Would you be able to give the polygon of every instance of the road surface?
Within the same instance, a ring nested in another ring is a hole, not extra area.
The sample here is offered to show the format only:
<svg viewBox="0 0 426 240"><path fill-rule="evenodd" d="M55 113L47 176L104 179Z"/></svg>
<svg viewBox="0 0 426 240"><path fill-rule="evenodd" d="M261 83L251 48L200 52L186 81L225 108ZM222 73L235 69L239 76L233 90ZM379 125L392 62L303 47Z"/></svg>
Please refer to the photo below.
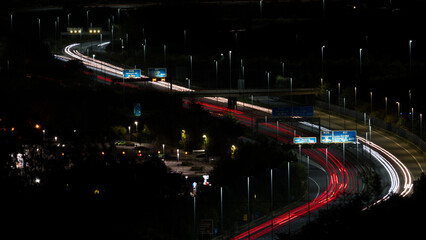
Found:
<svg viewBox="0 0 426 240"><path fill-rule="evenodd" d="M328 126L328 119L330 119L329 129L343 129L343 124L348 129L358 130L358 140L363 143L364 150L374 154L371 160L379 162L377 164L382 166L390 184L388 193L383 195L383 201L393 193L405 196L411 193L413 178L417 178L426 166L425 156L411 145L383 130L372 128L372 142L365 138L365 126L351 121L316 110L315 117L321 117L323 125ZM339 198L344 193L350 193L358 191L359 183L355 169L348 167L348 163L337 154L332 152L328 153L328 161L325 163L325 149L318 149L314 150L303 150L304 154L308 156L319 165L319 169L325 169L328 177L325 191L319 184L315 196L309 195L312 200L288 212L275 217L271 220L261 223L256 226L251 227L249 231L243 231L232 239L242 239L265 236L273 230L279 230L289 222L295 222L303 217L310 216L311 211L318 209ZM78 43L66 47L65 52L71 58L79 59L87 66L106 74L110 74L117 77L123 69L81 54L77 51ZM271 110L254 105L238 102L237 106L238 110L244 105L244 111L226 110L233 112L244 125L253 126L253 113L261 117L266 115L271 117ZM277 131L279 141L286 141L295 128L281 123L277 126L273 123L265 123L260 126L260 131L273 137ZM227 103L225 98L206 98L199 98L205 103L204 108L211 109L218 108L225 112L223 105ZM170 89L170 85L165 82L152 83L160 88ZM173 91L189 91L189 89L181 86L173 85ZM309 187L317 182L310 181Z"/></svg>

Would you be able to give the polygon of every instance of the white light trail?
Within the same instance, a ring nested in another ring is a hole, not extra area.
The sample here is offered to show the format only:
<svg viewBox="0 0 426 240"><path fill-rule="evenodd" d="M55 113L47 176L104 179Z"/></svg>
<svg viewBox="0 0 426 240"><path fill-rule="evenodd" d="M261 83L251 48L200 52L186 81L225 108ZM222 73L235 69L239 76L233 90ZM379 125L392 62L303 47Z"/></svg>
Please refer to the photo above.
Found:
<svg viewBox="0 0 426 240"><path fill-rule="evenodd" d="M375 159L382 165L387 172L389 176L391 184L388 193L375 203L373 205L377 204L388 199L391 194L398 194L403 197L404 197L411 193L413 187L411 174L406 166L395 156L385 149L372 142L368 141L364 138L357 136L357 140L364 143L364 150L369 153L371 149L372 157ZM398 173L394 166L394 165L398 167L403 177L403 187L401 187L401 181L399 177ZM300 122L300 123L308 126L313 127L318 129L319 126L311 123L305 122ZM327 131L328 129L322 126L320 130ZM392 164L386 159L390 159L394 164Z"/></svg>
<svg viewBox="0 0 426 240"><path fill-rule="evenodd" d="M405 165L397 158L389 152L379 146L360 137L357 137L357 139L367 145L365 148L372 152L372 156L383 166L388 173L391 180L391 186L388 193L380 200L378 202L385 200L393 193L396 193L402 189L403 190L399 194L404 197L411 193L413 187L411 174ZM105 72L116 77L122 77L124 69L102 61L85 56L76 50L71 51L72 48L78 46L79 42L65 47L65 53L74 58L82 61L86 65L96 70ZM252 104L237 101L237 106L250 108L259 111L263 112L266 114L272 114L272 109L262 107ZM172 86L172 91L187 92L194 92L195 90L174 84ZM401 189L401 182L393 165L386 160L390 159L399 169L402 172L404 185ZM206 99L222 103L228 103L227 99L223 97L203 97ZM164 88L170 89L170 83L158 81L151 84ZM310 123L302 122L300 123L317 128L320 126ZM69 60L71 59L63 56L55 55L55 57ZM327 128L321 127L321 130L328 130ZM142 78L149 78L146 76L142 76Z"/></svg>

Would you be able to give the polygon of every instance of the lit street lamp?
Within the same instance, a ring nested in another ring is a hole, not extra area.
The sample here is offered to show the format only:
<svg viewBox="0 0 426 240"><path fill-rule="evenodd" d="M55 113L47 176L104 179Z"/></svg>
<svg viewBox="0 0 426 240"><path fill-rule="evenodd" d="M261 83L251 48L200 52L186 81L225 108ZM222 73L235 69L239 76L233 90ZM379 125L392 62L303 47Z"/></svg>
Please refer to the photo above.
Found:
<svg viewBox="0 0 426 240"><path fill-rule="evenodd" d="M398 119L400 116L400 102L396 102L397 106L397 108L398 110L397 109Z"/></svg>
<svg viewBox="0 0 426 240"><path fill-rule="evenodd" d="M324 78L324 53L325 45L322 45L321 48L321 61L322 75Z"/></svg>
<svg viewBox="0 0 426 240"><path fill-rule="evenodd" d="M229 79L230 89L232 88L232 84L231 82L232 77L231 66L232 68L231 63L231 57L232 51L229 51Z"/></svg>
<svg viewBox="0 0 426 240"><path fill-rule="evenodd" d="M412 65L412 40L409 40L409 72L411 75Z"/></svg>
<svg viewBox="0 0 426 240"><path fill-rule="evenodd" d="M362 73L362 48L360 48L359 51L359 65L360 63L359 72L361 76Z"/></svg>

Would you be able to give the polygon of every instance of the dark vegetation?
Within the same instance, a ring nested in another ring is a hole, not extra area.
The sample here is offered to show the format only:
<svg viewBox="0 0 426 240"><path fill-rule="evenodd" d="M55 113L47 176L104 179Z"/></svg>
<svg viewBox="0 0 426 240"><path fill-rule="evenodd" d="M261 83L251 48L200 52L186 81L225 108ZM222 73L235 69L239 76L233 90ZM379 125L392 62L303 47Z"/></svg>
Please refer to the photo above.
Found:
<svg viewBox="0 0 426 240"><path fill-rule="evenodd" d="M141 164L136 164L133 158L118 155L113 142L127 137L127 132L120 131L137 120L144 126L144 134L140 140L164 143L172 147L183 147L189 151L203 147L202 134L209 135L209 144L205 146L208 154L218 156L218 163L211 177L212 187L200 186L197 195L197 219L212 218L218 227L219 218L219 201L218 186L224 186L226 220L224 226L226 231L243 221L245 210L243 200L246 193L244 186L246 176L251 176L254 182L252 188L258 197L254 210L253 219L270 212L269 192L264 189L268 182L268 169L274 168L277 175L287 172L285 162L295 160L287 147L273 144L266 138L252 135L250 130L240 125L230 115L220 119L213 117L196 103L182 104L182 99L177 96L146 90L127 89L123 103L122 86L106 86L95 82L88 71L79 62L73 61L65 63L53 59L45 45L36 42L28 46L24 44L16 51L13 70L3 69L1 74L0 105L0 164L3 219L7 220L4 231L17 237L72 238L85 236L97 238L188 239L193 235L193 199L189 194L193 179L187 180L179 174L170 173L162 161L155 157ZM305 177L304 169L299 167L299 177L295 173L293 196L298 197L305 189L296 182ZM132 115L133 103L141 103L142 116L137 118ZM276 193L276 208L288 203L287 197ZM17 168L16 154L26 152L23 168ZM237 140L240 135L250 136L256 142L248 144ZM232 157L229 148L234 143L239 149ZM20 44L18 40L8 42L7 49ZM182 145L181 132L186 131L187 141ZM285 188L285 182L277 182L276 188ZM61 146L54 139L56 135Z"/></svg>

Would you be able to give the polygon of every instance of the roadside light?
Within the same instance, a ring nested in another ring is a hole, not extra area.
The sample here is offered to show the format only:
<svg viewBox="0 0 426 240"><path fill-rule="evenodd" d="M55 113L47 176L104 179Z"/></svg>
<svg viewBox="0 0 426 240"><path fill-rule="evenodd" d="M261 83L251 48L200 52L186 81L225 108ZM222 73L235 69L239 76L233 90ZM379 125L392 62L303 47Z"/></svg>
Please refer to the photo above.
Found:
<svg viewBox="0 0 426 240"><path fill-rule="evenodd" d="M35 124L35 128L38 129L40 129L40 125L39 124Z"/></svg>
<svg viewBox="0 0 426 240"><path fill-rule="evenodd" d="M237 148L235 145L232 145L231 148L231 158L234 159L235 157L235 155Z"/></svg>
<svg viewBox="0 0 426 240"><path fill-rule="evenodd" d="M64 156L64 153L62 151L61 155Z"/></svg>
<svg viewBox="0 0 426 240"><path fill-rule="evenodd" d="M123 150L122 155L125 155L127 153L124 151Z"/></svg>
<svg viewBox="0 0 426 240"><path fill-rule="evenodd" d="M106 154L102 151L101 154L104 155Z"/></svg>

